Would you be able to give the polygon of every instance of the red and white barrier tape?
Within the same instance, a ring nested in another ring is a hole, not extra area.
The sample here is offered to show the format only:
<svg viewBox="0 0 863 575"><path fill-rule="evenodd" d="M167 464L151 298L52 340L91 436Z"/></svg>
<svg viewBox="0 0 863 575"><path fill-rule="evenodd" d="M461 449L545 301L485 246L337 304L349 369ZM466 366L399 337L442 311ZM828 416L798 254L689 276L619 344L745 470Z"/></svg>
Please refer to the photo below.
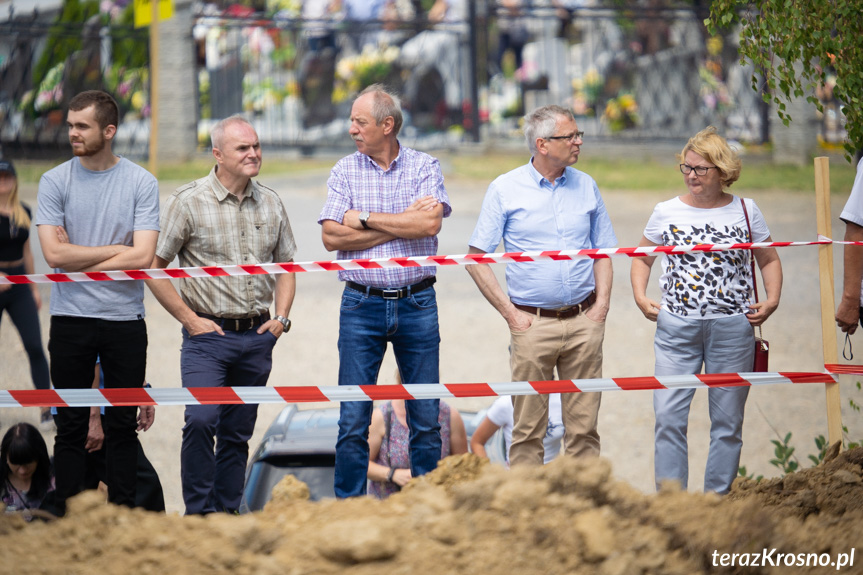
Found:
<svg viewBox="0 0 863 575"><path fill-rule="evenodd" d="M863 365L841 364L825 364L826 371L833 374L854 375L863 375Z"/></svg>
<svg viewBox="0 0 863 575"><path fill-rule="evenodd" d="M532 395L556 393L704 388L780 384L835 383L838 379L830 373L804 372L770 372L766 373L738 373L543 381L525 382L341 386L318 387L314 386L279 387L90 389L34 390L0 390L0 407L40 407L47 406L68 407L166 405L245 404L360 401L377 400L493 397L504 395Z"/></svg>
<svg viewBox="0 0 863 575"><path fill-rule="evenodd" d="M421 256L389 258L258 264L135 270L96 272L81 272L0 276L0 285L47 283L193 278L310 272L378 269L432 266L535 262L544 261L566 261L582 259L603 259L611 257L646 257L662 254L672 254L817 245L828 245L832 243L850 243L863 246L863 242L842 242L820 237L818 241L802 242L769 242L722 244L698 244L686 246L657 246L503 253Z"/></svg>

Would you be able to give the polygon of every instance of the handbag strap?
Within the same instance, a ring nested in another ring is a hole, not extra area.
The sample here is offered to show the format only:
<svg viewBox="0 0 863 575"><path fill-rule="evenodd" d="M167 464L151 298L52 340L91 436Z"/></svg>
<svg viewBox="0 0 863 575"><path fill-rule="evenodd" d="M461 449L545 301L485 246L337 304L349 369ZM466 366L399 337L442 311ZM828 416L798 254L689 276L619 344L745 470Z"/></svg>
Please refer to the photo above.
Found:
<svg viewBox="0 0 863 575"><path fill-rule="evenodd" d="M759 300L755 270L755 263L754 254L750 252L750 262L751 268L753 289L754 289L755 302L758 303ZM751 227L747 209L746 208L745 201L742 197L740 198L749 236L749 241L753 243L753 239Z"/></svg>
<svg viewBox="0 0 863 575"><path fill-rule="evenodd" d="M750 261L752 282L754 293L755 303L759 302L755 266L755 262L754 253L750 252ZM753 241L753 237L748 212L745 204L745 200L741 197L740 199L748 231L750 244ZM757 326L758 332L758 339L763 339L761 328L761 326Z"/></svg>

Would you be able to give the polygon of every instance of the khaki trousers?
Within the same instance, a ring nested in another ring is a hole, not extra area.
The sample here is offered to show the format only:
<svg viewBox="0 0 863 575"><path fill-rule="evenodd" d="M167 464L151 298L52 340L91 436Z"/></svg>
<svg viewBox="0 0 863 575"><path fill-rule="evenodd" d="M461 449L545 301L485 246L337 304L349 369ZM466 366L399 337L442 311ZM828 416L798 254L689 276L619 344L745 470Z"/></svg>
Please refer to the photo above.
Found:
<svg viewBox="0 0 863 575"><path fill-rule="evenodd" d="M538 381L554 379L555 367L559 380L601 378L603 346L605 323L597 323L581 313L573 318L561 319L536 316L530 328L521 332L511 332L511 369L513 381ZM544 455L543 440L547 430L548 410L548 395L529 395L525 396L513 396L514 424L510 454L510 465L542 464ZM600 452L600 439L597 430L598 413L601 400L601 392L586 393L561 393L562 415L565 431L565 454L572 456L598 456Z"/></svg>

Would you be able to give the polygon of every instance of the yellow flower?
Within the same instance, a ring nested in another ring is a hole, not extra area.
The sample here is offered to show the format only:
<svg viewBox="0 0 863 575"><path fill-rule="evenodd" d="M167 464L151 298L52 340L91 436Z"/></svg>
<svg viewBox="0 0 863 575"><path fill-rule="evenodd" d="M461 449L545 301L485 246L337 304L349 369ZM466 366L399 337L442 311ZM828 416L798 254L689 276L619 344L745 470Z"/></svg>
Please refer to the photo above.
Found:
<svg viewBox="0 0 863 575"><path fill-rule="evenodd" d="M347 100L349 96L348 91L341 85L337 85L333 91L332 97L332 101L337 103L342 102Z"/></svg>
<svg viewBox="0 0 863 575"><path fill-rule="evenodd" d="M717 36L713 36L706 41L706 46L708 53L712 56L716 56L720 54L722 50L723 46L723 41L721 37Z"/></svg>
<svg viewBox="0 0 863 575"><path fill-rule="evenodd" d="M131 103L134 110L138 111L142 110L146 103L146 95L140 89L132 95L131 99Z"/></svg>
<svg viewBox="0 0 863 575"><path fill-rule="evenodd" d="M619 97L619 104L622 109L627 111L631 111L637 109L637 105L634 97L630 94L624 94Z"/></svg>

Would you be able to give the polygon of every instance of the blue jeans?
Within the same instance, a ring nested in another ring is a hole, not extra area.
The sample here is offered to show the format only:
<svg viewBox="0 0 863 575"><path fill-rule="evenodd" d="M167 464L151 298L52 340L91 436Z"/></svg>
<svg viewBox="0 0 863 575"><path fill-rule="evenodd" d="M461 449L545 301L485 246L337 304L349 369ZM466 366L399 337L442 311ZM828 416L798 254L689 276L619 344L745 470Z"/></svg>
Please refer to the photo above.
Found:
<svg viewBox="0 0 863 575"><path fill-rule="evenodd" d="M684 318L661 310L658 318L655 340L655 375L677 375L701 373L703 364L705 373L734 373L752 371L754 356L754 339L753 330L744 314L705 320ZM742 431L745 405L750 386L712 388L708 390L710 429L710 443L704 479L704 490L724 494L728 492L734 479L737 475L742 444ZM663 479L677 479L686 490L688 482L688 451L687 434L690 405L696 389L674 389L654 391L655 429L655 477L657 488Z"/></svg>
<svg viewBox="0 0 863 575"><path fill-rule="evenodd" d="M341 303L339 345L339 385L376 385L381 363L387 348L390 341L403 383L439 383L439 334L436 295L433 287L399 300L387 300L345 287ZM334 489L338 498L365 495L369 457L368 435L373 407L372 402L341 402L339 428L336 450ZM440 426L438 422L439 400L410 400L406 402L407 420L410 431L410 452L412 476L417 477L435 469L441 453Z"/></svg>
<svg viewBox="0 0 863 575"><path fill-rule="evenodd" d="M248 456L248 442L254 431L258 405L191 405L186 407L181 452L181 472L183 496L187 515L237 510L240 506ZM191 337L184 328L181 354L182 387L220 387L265 386L272 368L272 351L277 339L269 331L259 335L255 329L242 332L225 331L224 337L214 332Z"/></svg>

